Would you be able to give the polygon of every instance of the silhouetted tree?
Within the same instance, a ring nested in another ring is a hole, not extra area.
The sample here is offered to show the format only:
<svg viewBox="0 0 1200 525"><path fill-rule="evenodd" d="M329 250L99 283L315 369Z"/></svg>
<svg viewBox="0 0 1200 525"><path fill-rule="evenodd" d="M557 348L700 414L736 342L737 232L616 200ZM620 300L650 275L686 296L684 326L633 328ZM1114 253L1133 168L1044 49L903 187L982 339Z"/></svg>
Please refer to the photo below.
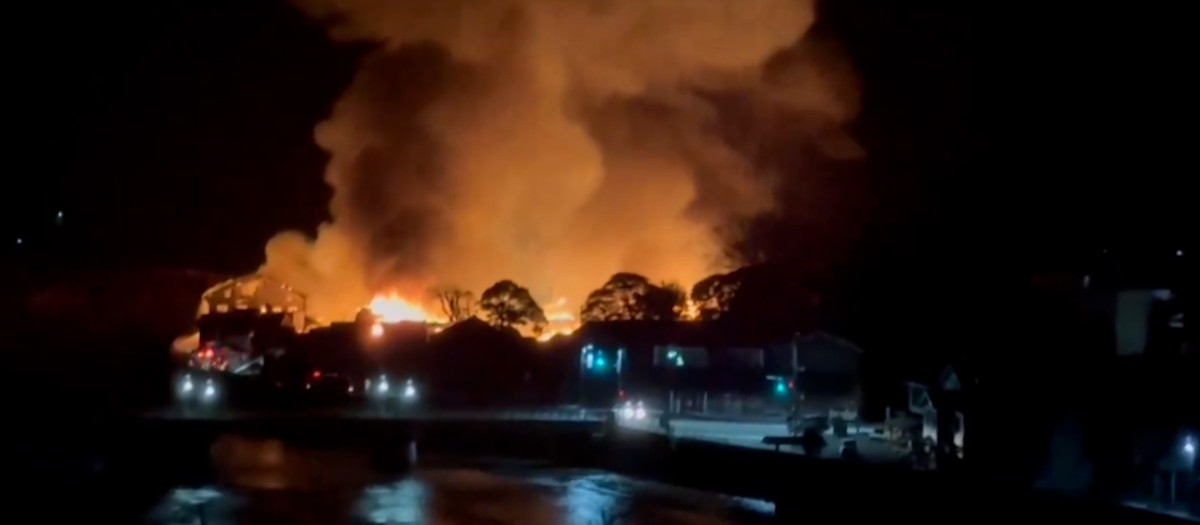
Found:
<svg viewBox="0 0 1200 525"><path fill-rule="evenodd" d="M542 309L532 297L529 291L510 280L501 280L484 291L479 302L479 308L491 324L498 327L509 328L526 325L530 325L535 333L540 332L547 322L545 314Z"/></svg>
<svg viewBox="0 0 1200 525"><path fill-rule="evenodd" d="M678 319L686 307L686 297L681 287L673 284L654 285L646 277L631 273L616 273L602 287L590 293L581 312L581 318L585 321L639 320L665 320Z"/></svg>
<svg viewBox="0 0 1200 525"><path fill-rule="evenodd" d="M740 284L740 274L734 272L711 275L696 283L691 290L690 299L697 307L699 320L714 320L719 318L728 310Z"/></svg>
<svg viewBox="0 0 1200 525"><path fill-rule="evenodd" d="M721 316L722 320L736 326L740 329L758 333L778 335L787 332L811 329L815 323L815 314L819 301L819 296L802 269L780 264L766 264L739 269L728 276L737 282L737 287Z"/></svg>
<svg viewBox="0 0 1200 525"><path fill-rule="evenodd" d="M661 283L660 285L651 287L645 294L644 299L647 313L649 318L659 320L679 319L684 316L687 306L687 293L679 283Z"/></svg>
<svg viewBox="0 0 1200 525"><path fill-rule="evenodd" d="M449 323L455 323L464 320L473 316L475 312L476 303L474 295L470 291L451 287L437 289L434 293L438 300L442 311L446 316Z"/></svg>

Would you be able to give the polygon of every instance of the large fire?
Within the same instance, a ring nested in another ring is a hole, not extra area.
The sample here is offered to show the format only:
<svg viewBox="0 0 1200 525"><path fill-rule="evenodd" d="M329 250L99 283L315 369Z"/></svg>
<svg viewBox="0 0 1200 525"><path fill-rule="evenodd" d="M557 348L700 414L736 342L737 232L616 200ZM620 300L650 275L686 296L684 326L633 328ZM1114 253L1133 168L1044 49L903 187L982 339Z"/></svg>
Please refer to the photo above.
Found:
<svg viewBox="0 0 1200 525"><path fill-rule="evenodd" d="M603 1L525 0L474 3L436 0L381 1L309 0L291 2L328 30L335 43L357 46L371 40L344 92L313 135L329 160L324 179L332 190L329 217L313 237L296 231L280 233L269 241L262 273L289 284L303 297L306 316L332 322L349 320L367 303L386 322L431 320L421 286L453 284L478 294L501 279L514 278L536 295L548 318L538 335L570 332L577 324L582 299L616 273L630 272L683 285L705 278L727 247L726 227L793 210L779 197L836 173L863 153L843 128L855 117L861 97L851 63L818 36L807 36L817 17L814 0ZM395 284L406 296L371 297ZM564 295L573 303L569 312L551 304ZM798 165L807 167L793 177L777 177ZM836 171L810 174L808 168L828 165ZM679 316L694 319L697 310L689 305Z"/></svg>
<svg viewBox="0 0 1200 525"><path fill-rule="evenodd" d="M380 322L385 323L412 322L436 322L440 321L439 317L430 313L417 303L407 300L395 293L376 295L367 307L378 317Z"/></svg>
<svg viewBox="0 0 1200 525"><path fill-rule="evenodd" d="M547 326L538 334L538 341L547 341L556 336L561 335L568 335L575 331L579 326L578 318L568 310L566 297L557 299L548 305L545 310L547 322Z"/></svg>
<svg viewBox="0 0 1200 525"><path fill-rule="evenodd" d="M436 324L435 333L440 332L447 322L445 318L428 310L416 302L404 298L393 292L386 294L378 294L369 302L368 309L377 316L378 320L371 328L371 336L382 337L384 329L382 325L403 322L418 322ZM537 335L539 341L547 341L559 335L569 335L579 328L580 323L577 317L570 312L566 298L560 298L547 305L545 310L547 323ZM698 306L689 299L681 315L683 320L693 321L698 319Z"/></svg>

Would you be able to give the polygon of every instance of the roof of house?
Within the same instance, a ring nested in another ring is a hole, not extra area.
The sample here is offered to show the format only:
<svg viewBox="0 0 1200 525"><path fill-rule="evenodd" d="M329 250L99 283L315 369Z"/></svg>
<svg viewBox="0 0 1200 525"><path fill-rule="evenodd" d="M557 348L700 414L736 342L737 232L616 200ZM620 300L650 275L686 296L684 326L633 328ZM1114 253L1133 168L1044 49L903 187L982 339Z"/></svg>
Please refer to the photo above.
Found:
<svg viewBox="0 0 1200 525"><path fill-rule="evenodd" d="M728 347L751 346L764 346L772 342L761 337L750 336L742 332L730 329L723 324L710 322L675 321L595 321L586 323L571 336L578 341L599 344L671 344L687 346L724 346ZM787 342L789 338L777 338L773 342Z"/></svg>
<svg viewBox="0 0 1200 525"><path fill-rule="evenodd" d="M493 326L486 321L477 317L471 317L450 325L433 336L442 341L455 340L466 340L479 339L483 340L498 339L521 339L515 330L505 330Z"/></svg>
<svg viewBox="0 0 1200 525"><path fill-rule="evenodd" d="M863 352L862 348L850 341L823 331L819 330L803 335L797 335L794 341L798 346L807 342L828 342L837 346L846 348L854 351L861 355Z"/></svg>
<svg viewBox="0 0 1200 525"><path fill-rule="evenodd" d="M926 367L909 382L924 386L928 388L937 386L944 390L961 390L964 381L978 382L970 372L971 368L960 359L953 359L948 361L942 361L940 365Z"/></svg>

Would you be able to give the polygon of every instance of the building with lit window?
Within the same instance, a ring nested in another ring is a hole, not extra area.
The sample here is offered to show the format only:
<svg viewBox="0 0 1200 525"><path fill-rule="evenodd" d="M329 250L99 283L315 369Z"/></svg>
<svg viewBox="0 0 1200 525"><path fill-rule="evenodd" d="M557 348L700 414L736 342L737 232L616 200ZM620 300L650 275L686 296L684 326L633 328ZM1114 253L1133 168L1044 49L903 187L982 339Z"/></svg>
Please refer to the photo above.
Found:
<svg viewBox="0 0 1200 525"><path fill-rule="evenodd" d="M799 417L837 415L847 420L858 420L862 396L862 384L860 368L863 350L847 340L819 331L809 334L798 336L792 341L793 353L793 379L791 385L795 394L794 415Z"/></svg>
<svg viewBox="0 0 1200 525"><path fill-rule="evenodd" d="M770 340L755 340L731 333L712 323L615 321L587 323L572 336L578 352L580 402L592 406L607 406L620 399L641 399L655 408L677 412L734 413L788 413L803 398L813 406L857 409L860 349L844 340L819 332Z"/></svg>

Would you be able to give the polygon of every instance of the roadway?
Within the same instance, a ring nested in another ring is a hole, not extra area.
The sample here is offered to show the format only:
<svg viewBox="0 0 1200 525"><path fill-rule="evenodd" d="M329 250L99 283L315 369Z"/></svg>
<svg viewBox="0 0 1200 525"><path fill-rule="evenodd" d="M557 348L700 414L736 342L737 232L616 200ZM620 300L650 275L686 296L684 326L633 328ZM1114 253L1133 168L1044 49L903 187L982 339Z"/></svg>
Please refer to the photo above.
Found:
<svg viewBox="0 0 1200 525"><path fill-rule="evenodd" d="M776 423L705 419L693 419L681 417L674 417L669 422L669 431L661 427L658 414L649 414L647 418L642 420L621 419L619 423L621 428L673 436L677 438L707 441L754 448L763 448L762 439L766 436L782 436L788 433L786 422L780 421Z"/></svg>
<svg viewBox="0 0 1200 525"><path fill-rule="evenodd" d="M658 413L649 413L645 419L619 419L620 427L629 430L669 435L679 439L688 439L756 449L775 449L775 445L765 445L762 440L768 436L784 436L789 434L786 421L781 418L776 421L765 421L760 418L748 420L722 419L676 416L669 420L669 431L661 426ZM852 428L850 435L844 438L835 437L830 430L824 434L827 445L822 451L821 458L839 458L843 441L855 441L861 456L870 461L894 461L903 459L908 452L875 436L875 426L865 425L858 429ZM780 452L795 454L804 454L799 446L784 445L779 447Z"/></svg>
<svg viewBox="0 0 1200 525"><path fill-rule="evenodd" d="M608 416L611 410L582 408L577 406L461 410L447 409L433 410L416 407L395 406L384 409L379 406L316 408L299 411L277 411L243 410L203 406L183 407L175 406L145 412L139 415L144 419L231 421L284 419L321 419L430 421L493 422L505 421L539 423L602 423ZM651 411L644 419L617 418L619 428L632 431L669 435L678 439L687 439L755 449L775 449L774 445L766 445L762 441L765 436L783 436L788 434L787 423L781 418L726 418L675 416L669 421L669 431L661 427L659 413ZM845 438L838 438L828 431L825 435L827 445L822 452L822 457L835 458L839 456L842 442L853 439L864 458L873 461L892 461L902 459L908 452L873 436L874 428L865 426ZM778 448L782 453L803 454L799 446L784 445Z"/></svg>

